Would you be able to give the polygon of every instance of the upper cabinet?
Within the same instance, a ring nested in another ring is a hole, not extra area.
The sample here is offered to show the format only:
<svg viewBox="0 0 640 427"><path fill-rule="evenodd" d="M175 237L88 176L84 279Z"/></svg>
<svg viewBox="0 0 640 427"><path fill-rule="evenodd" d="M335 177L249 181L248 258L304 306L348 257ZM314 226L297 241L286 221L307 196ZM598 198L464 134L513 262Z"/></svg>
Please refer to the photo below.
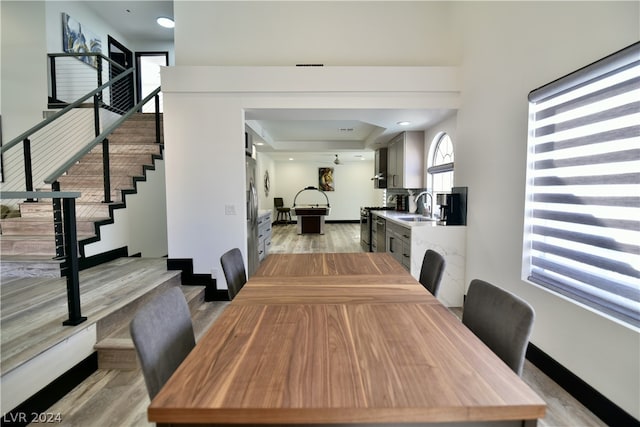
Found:
<svg viewBox="0 0 640 427"><path fill-rule="evenodd" d="M375 151L374 172L374 188L387 188L387 156L388 148L382 148Z"/></svg>
<svg viewBox="0 0 640 427"><path fill-rule="evenodd" d="M387 156L387 188L423 188L424 152L424 131L407 131L401 133L389 142Z"/></svg>

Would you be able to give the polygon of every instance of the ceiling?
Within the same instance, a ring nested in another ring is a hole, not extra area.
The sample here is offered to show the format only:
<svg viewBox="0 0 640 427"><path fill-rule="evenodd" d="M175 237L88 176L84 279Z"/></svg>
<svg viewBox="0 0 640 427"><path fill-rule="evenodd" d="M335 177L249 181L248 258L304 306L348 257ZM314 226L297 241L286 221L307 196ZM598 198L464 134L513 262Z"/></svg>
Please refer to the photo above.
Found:
<svg viewBox="0 0 640 427"><path fill-rule="evenodd" d="M85 1L86 6L91 9L102 18L118 33L130 40L137 40L167 42L173 42L174 38L174 30L161 27L156 23L156 18L163 16L173 18L173 1L141 1Z"/></svg>
<svg viewBox="0 0 640 427"><path fill-rule="evenodd" d="M337 153L342 163L356 162L373 159L373 150L384 145L397 134L406 130L424 130L451 114L453 110L439 109L418 110L414 109L256 109L247 111L245 116L254 136L254 142L261 144L256 146L257 151L267 153L275 161L285 161L294 160L333 163ZM152 42L173 42L174 30L158 26L155 19L160 16L173 17L173 1L85 1L86 5L104 19L117 32L129 40L138 40ZM411 123L404 126L397 124L404 121Z"/></svg>
<svg viewBox="0 0 640 427"><path fill-rule="evenodd" d="M250 109L245 111L245 118L254 136L254 143L260 143L255 149L260 152L267 152L276 161L287 161L291 159L307 161L333 162L337 153L342 163L372 160L375 149L386 145L388 141L402 131L417 130L425 130L452 114L455 110L443 109L265 109L258 110ZM403 126L400 122L410 122Z"/></svg>

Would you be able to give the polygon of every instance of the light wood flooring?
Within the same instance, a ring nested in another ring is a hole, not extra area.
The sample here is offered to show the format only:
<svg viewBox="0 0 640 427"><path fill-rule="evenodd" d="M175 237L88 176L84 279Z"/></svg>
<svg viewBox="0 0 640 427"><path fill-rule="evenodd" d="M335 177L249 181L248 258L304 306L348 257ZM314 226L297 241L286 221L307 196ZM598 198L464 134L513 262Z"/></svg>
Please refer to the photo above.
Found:
<svg viewBox="0 0 640 427"><path fill-rule="evenodd" d="M146 421L146 411L149 401L141 372L137 369L128 371L99 370L60 401L50 408L49 412L61 414L63 426L144 426L152 425ZM592 427L607 426L537 368L527 361L524 368L523 380L547 402L547 414L537 425L545 427ZM275 225L273 229L271 253L328 252L360 252L359 224L325 224L325 235L297 235L295 225ZM223 311L227 303L223 302L203 303L194 316L194 327L198 336ZM458 308L452 308L458 314L462 311Z"/></svg>

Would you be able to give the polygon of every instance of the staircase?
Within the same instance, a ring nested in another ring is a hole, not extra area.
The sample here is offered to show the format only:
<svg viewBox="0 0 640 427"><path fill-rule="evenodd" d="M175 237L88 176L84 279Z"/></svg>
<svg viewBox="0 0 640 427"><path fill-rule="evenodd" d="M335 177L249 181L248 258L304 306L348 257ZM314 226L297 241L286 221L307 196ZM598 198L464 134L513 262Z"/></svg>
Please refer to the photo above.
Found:
<svg viewBox="0 0 640 427"><path fill-rule="evenodd" d="M113 210L125 207L126 195L136 193L136 182L146 180L146 170L154 170L154 160L162 157L162 144L156 143L155 130L155 114L136 113L109 136L109 152L111 183L111 203L104 203L102 146L98 145L59 179L60 191L78 191L82 196L76 200L77 228L80 258L84 257L84 246L100 239L100 226L113 223ZM0 264L2 277L60 277L60 268L62 261L54 259L56 253L52 204L50 198L40 201L19 203L20 217L0 219L0 251L2 258ZM39 188L48 191L52 188Z"/></svg>

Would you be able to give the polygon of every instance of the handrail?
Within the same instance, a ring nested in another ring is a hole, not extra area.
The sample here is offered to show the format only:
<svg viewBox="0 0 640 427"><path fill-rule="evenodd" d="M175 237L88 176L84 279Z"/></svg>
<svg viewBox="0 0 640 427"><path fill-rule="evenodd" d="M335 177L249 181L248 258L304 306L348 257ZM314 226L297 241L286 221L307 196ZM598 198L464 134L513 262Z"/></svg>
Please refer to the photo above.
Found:
<svg viewBox="0 0 640 427"><path fill-rule="evenodd" d="M51 53L46 55L50 58L53 57L73 57L94 56L98 56L105 60L111 64L119 68L123 71L127 69L110 58L101 53L94 52L72 53L64 53Z"/></svg>
<svg viewBox="0 0 640 427"><path fill-rule="evenodd" d="M83 322L88 319L81 315L80 289L79 286L79 270L77 237L75 199L80 197L81 192L66 192L54 191L50 192L38 191L14 192L0 192L0 199L20 199L25 198L32 199L51 198L55 200L63 199L63 220L65 257L68 269L66 275L68 312L69 318L62 323L66 326L74 326Z"/></svg>
<svg viewBox="0 0 640 427"><path fill-rule="evenodd" d="M134 69L132 68L112 79L75 101L56 113L19 135L0 147L0 153L4 153L11 148L21 142L29 136L36 132L66 113L70 110L77 107L89 98L94 96L103 90L112 85L126 76L133 73Z"/></svg>
<svg viewBox="0 0 640 427"><path fill-rule="evenodd" d="M56 170L43 181L47 184L51 184L53 183L86 154L91 151L94 147L100 143L126 120L136 112L152 98L156 96L160 91L162 87L158 87L146 97L129 110L128 112L118 119L95 138L60 167Z"/></svg>

